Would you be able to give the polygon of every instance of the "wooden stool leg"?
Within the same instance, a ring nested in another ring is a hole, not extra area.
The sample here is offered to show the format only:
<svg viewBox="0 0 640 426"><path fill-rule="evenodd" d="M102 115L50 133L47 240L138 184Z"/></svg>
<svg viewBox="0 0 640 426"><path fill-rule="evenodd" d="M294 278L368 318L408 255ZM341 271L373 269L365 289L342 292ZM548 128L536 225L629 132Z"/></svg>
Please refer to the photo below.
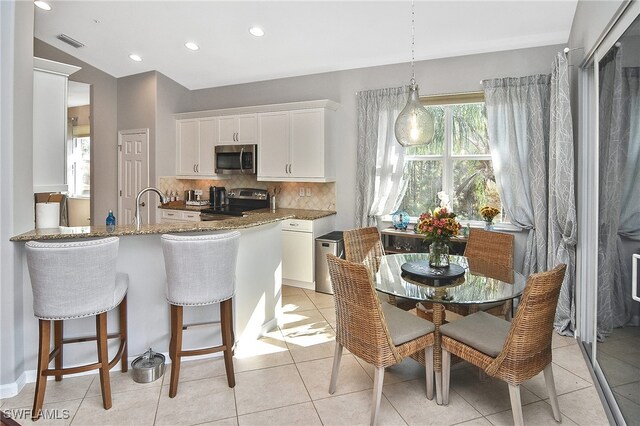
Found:
<svg viewBox="0 0 640 426"><path fill-rule="evenodd" d="M126 293L119 306L119 337L121 342L124 342L124 346L122 355L121 360L121 372L128 372L128 344L127 337L128 339L127 322L127 297Z"/></svg>
<svg viewBox="0 0 640 426"><path fill-rule="evenodd" d="M112 405L110 385L109 368L108 343L107 338L107 312L96 315L97 344L98 356L98 361L100 365L99 373L100 377L103 405L105 409L110 409Z"/></svg>
<svg viewBox="0 0 640 426"><path fill-rule="evenodd" d="M173 344L171 359L172 359L171 380L170 379L169 397L171 398L176 397L179 378L181 357L180 353L182 349L182 339L183 317L183 307L179 306L171 305L171 309L173 312L172 317L171 332Z"/></svg>
<svg viewBox="0 0 640 426"><path fill-rule="evenodd" d="M50 338L50 321L39 319L39 338L38 361L37 371L36 386L32 416L32 420L36 420L39 418L43 403L46 389L47 377L42 373L47 369L49 362Z"/></svg>
<svg viewBox="0 0 640 426"><path fill-rule="evenodd" d="M63 320L59 320L54 322L54 350L57 350L57 353L55 357L55 369L59 370L63 368ZM61 381L63 377L62 373L54 376L56 381Z"/></svg>
<svg viewBox="0 0 640 426"><path fill-rule="evenodd" d="M221 329L222 333L222 342L224 346L224 357L226 373L229 387L231 388L235 387L235 379L233 363L233 348L234 344L233 337L233 324L232 303L232 299L228 299L221 302L220 305Z"/></svg>

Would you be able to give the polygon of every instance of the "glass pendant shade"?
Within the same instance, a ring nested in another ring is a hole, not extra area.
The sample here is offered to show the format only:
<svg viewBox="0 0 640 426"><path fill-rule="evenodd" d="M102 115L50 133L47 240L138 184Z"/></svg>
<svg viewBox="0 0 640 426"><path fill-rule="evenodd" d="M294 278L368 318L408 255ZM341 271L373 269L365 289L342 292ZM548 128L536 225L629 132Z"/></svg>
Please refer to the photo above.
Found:
<svg viewBox="0 0 640 426"><path fill-rule="evenodd" d="M398 142L405 147L427 144L431 141L434 135L434 121L432 116L421 104L419 98L418 85L412 84L409 88L409 93L408 102L397 118L395 124L395 136Z"/></svg>

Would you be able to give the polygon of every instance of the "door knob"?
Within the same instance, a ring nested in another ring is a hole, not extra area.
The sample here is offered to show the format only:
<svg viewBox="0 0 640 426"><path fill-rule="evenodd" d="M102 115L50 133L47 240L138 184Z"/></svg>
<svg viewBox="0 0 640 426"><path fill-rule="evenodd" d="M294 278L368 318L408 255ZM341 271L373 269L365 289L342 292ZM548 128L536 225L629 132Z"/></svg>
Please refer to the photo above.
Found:
<svg viewBox="0 0 640 426"><path fill-rule="evenodd" d="M146 205L144 201L139 204L142 208L143 207Z"/></svg>

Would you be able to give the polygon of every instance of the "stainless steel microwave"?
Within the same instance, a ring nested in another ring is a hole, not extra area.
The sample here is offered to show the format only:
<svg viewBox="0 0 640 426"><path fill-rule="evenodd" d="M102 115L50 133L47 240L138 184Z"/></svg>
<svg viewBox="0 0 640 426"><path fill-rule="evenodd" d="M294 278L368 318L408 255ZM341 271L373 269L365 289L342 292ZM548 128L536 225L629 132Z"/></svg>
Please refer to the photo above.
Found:
<svg viewBox="0 0 640 426"><path fill-rule="evenodd" d="M255 175L257 170L257 144L249 145L220 145L215 147L215 174L236 174Z"/></svg>

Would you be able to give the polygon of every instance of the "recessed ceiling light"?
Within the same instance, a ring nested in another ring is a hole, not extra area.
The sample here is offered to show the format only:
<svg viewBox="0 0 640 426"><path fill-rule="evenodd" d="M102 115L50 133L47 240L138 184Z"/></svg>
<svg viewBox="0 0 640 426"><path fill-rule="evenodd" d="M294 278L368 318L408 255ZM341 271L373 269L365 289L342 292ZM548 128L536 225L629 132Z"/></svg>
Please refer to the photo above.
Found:
<svg viewBox="0 0 640 426"><path fill-rule="evenodd" d="M36 0L35 2L34 0L34 5L39 8L44 10L49 11L52 9L50 5L46 2L41 0Z"/></svg>
<svg viewBox="0 0 640 426"><path fill-rule="evenodd" d="M139 55L135 54L130 54L129 57L132 60L137 62L141 62L142 60L142 59Z"/></svg>
<svg viewBox="0 0 640 426"><path fill-rule="evenodd" d="M194 42L186 42L185 45L185 47L189 49L194 51L199 50L199 46Z"/></svg>
<svg viewBox="0 0 640 426"><path fill-rule="evenodd" d="M249 31L253 36L260 37L264 36L264 31L261 27L255 26L249 28Z"/></svg>

